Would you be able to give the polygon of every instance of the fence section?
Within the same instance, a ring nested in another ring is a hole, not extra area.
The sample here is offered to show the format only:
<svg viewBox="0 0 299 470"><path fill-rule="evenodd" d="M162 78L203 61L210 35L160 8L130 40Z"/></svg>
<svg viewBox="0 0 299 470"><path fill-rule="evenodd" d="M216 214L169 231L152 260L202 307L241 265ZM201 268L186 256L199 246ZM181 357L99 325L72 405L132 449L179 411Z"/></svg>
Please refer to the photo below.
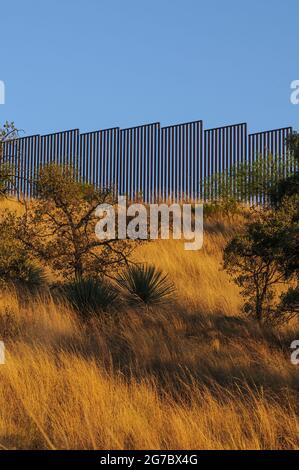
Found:
<svg viewBox="0 0 299 470"><path fill-rule="evenodd" d="M158 171L160 159L160 123L151 124L120 130L119 165L119 172L117 180L118 182L118 190L120 194L125 194L132 200L142 197L144 201L149 202L153 201L156 197L158 186Z"/></svg>
<svg viewBox="0 0 299 470"><path fill-rule="evenodd" d="M202 146L202 120L189 123L181 124L162 128L161 140L162 152L162 156L159 169L159 199L180 201L200 198L200 183L202 176L202 157L203 153Z"/></svg>
<svg viewBox="0 0 299 470"><path fill-rule="evenodd" d="M242 123L238 124L205 130L204 135L205 161L204 170L204 181L216 174L223 173L227 178L229 175L229 170L241 163L245 162L247 159L247 123ZM211 184L208 188L204 188L204 194L202 199L207 200L217 198L217 189L216 185ZM232 192L235 190L232 187Z"/></svg>
<svg viewBox="0 0 299 470"><path fill-rule="evenodd" d="M72 130L56 133L40 136L40 144L39 163L42 165L53 163L70 165L71 164L77 167L78 163L78 153L79 133L79 129Z"/></svg>
<svg viewBox="0 0 299 470"><path fill-rule="evenodd" d="M286 177L294 171L293 162L290 158L288 150L287 139L292 133L293 129L289 127L255 133L248 136L248 148L249 146L248 157L249 167L255 166L260 175L260 180L268 181L269 179L278 181L281 177ZM262 203L263 201L263 196L262 191L257 191L256 196L249 202Z"/></svg>
<svg viewBox="0 0 299 470"><path fill-rule="evenodd" d="M102 188L113 187L118 193L127 195L131 200L142 199L146 202L163 201L207 200L217 198L217 183L212 183L206 190L205 181L220 173L227 179L239 164L245 163L249 173L244 180L250 178L250 167L260 156L268 166L268 155L272 154L276 159L277 165L285 168L288 163L288 150L286 140L293 128L289 127L247 135L247 123L238 124L203 130L202 120L160 128L160 122L124 129L115 128L80 134L78 129L41 136L37 135L17 139L3 144L3 158L12 162L15 167L15 185L19 193L29 196L33 196L31 182L36 175L40 166L53 162L60 164L73 164L82 180ZM231 190L234 195L234 183L231 177Z"/></svg>
<svg viewBox="0 0 299 470"><path fill-rule="evenodd" d="M105 188L115 186L118 172L117 166L118 162L119 128L113 128L109 129L86 133L80 135L80 139L78 165L78 172L83 180L98 187Z"/></svg>
<svg viewBox="0 0 299 470"><path fill-rule="evenodd" d="M13 169L14 177L10 189L13 194L17 193L21 193L30 198L32 188L30 183L33 179L35 177L36 171L40 163L40 135L35 135L17 139L17 140L8 141L3 144L3 157L4 161L9 162Z"/></svg>
<svg viewBox="0 0 299 470"><path fill-rule="evenodd" d="M259 133L249 134L248 138L249 152L249 162L251 163L255 161L260 155L265 161L270 154L273 158L277 159L277 165L282 164L288 160L287 138L292 134L292 127L287 127L283 128L260 132ZM285 170L288 171L289 170L286 166Z"/></svg>

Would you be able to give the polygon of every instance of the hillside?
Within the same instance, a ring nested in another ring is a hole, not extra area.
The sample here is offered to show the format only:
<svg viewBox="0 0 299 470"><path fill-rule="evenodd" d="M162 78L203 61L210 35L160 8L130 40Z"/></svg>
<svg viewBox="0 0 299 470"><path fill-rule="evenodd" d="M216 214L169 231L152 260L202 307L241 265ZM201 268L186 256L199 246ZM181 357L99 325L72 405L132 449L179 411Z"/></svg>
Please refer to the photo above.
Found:
<svg viewBox="0 0 299 470"><path fill-rule="evenodd" d="M296 337L296 324L279 331L263 330L240 314L241 302L238 290L221 267L222 249L232 232L243 220L239 217L231 222L222 218L206 221L204 247L200 252L186 252L180 242L170 240L146 243L139 247L135 255L136 260L153 263L169 274L177 289L173 300L167 307L144 310L123 308L116 317L107 315L83 325L69 306L55 303L51 297L22 299L13 291L2 291L0 303L0 337L6 345L6 364L0 366L0 447L4 449L37 448L52 449L258 449L299 448L298 402L296 398L298 387L298 370L290 362L290 338Z"/></svg>

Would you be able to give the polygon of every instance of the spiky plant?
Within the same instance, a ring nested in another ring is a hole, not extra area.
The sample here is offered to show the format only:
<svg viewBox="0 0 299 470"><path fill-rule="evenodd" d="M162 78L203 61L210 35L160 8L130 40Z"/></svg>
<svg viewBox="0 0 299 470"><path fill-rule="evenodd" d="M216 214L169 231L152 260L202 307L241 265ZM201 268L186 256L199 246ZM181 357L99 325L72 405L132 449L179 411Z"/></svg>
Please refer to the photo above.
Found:
<svg viewBox="0 0 299 470"><path fill-rule="evenodd" d="M75 280L64 285L61 290L63 295L84 320L94 315L96 315L102 312L106 312L115 305L118 297L118 294L109 283L103 280L97 280L90 278L84 278L77 280Z"/></svg>
<svg viewBox="0 0 299 470"><path fill-rule="evenodd" d="M26 265L24 274L23 279L21 279L30 291L33 291L38 290L46 286L48 282L48 277L43 268L40 266L32 262L28 262Z"/></svg>
<svg viewBox="0 0 299 470"><path fill-rule="evenodd" d="M48 283L48 277L43 268L38 265L30 260L26 260L20 259L16 270L11 264L8 269L2 270L0 267L0 288L4 288L9 289L12 287L16 288L18 293L24 295L27 293L35 294L47 287Z"/></svg>
<svg viewBox="0 0 299 470"><path fill-rule="evenodd" d="M117 281L122 290L124 291L126 299L130 305L144 305L149 307L152 306L166 303L171 300L175 290L174 285L169 279L169 277L153 265L148 265L144 264L142 265L131 265L120 275Z"/></svg>

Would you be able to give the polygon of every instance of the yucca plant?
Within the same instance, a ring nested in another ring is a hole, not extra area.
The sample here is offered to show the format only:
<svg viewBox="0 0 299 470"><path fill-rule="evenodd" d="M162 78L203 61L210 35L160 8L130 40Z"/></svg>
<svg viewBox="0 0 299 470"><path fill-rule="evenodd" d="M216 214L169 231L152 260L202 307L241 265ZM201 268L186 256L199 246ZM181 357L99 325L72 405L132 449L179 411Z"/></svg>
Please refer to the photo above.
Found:
<svg viewBox="0 0 299 470"><path fill-rule="evenodd" d="M85 319L103 312L106 312L114 306L115 306L118 296L117 291L107 282L103 280L98 280L90 278L83 278L81 279L75 280L64 285L61 290L62 294L72 306L77 311L81 317Z"/></svg>
<svg viewBox="0 0 299 470"><path fill-rule="evenodd" d="M31 291L33 291L41 289L47 285L48 283L48 277L43 268L40 266L32 262L30 262L26 264L24 275L22 280L27 288Z"/></svg>
<svg viewBox="0 0 299 470"><path fill-rule="evenodd" d="M117 281L118 284L124 292L127 302L132 305L144 305L149 307L152 306L166 303L171 300L175 290L174 285L169 279L168 275L163 273L163 272L154 266L145 264L141 265L131 265L120 275Z"/></svg>
<svg viewBox="0 0 299 470"><path fill-rule="evenodd" d="M14 286L20 294L28 293L33 294L37 293L46 288L48 284L48 277L43 268L39 266L33 262L28 260L19 260L19 265L18 263L17 269L13 269L13 265L9 266L9 270L4 270L0 269L0 287L5 288L10 288L10 286Z"/></svg>

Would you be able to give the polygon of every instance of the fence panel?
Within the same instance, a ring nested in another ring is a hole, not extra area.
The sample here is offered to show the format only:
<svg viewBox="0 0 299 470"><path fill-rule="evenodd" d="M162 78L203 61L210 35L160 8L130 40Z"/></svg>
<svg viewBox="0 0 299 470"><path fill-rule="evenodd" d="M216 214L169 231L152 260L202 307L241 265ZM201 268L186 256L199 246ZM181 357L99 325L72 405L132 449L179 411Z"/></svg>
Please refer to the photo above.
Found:
<svg viewBox="0 0 299 470"><path fill-rule="evenodd" d="M39 163L39 159L40 135L33 135L35 136L30 136L19 138L15 140L5 142L3 146L3 157L5 161L9 161L14 168L14 172L15 174L13 183L10 188L11 193L30 197L32 192L31 180L36 176L36 169Z"/></svg>
<svg viewBox="0 0 299 470"><path fill-rule="evenodd" d="M119 166L118 183L119 193L123 195L126 194L132 200L142 196L145 202L149 202L155 199L157 191L158 170L160 158L160 123L151 124L124 129L120 130L120 141Z"/></svg>
<svg viewBox="0 0 299 470"><path fill-rule="evenodd" d="M86 133L80 135L80 145L78 170L80 175L83 180L100 188L105 188L109 186L114 187L117 185L117 180L119 153L119 128L112 128L109 129Z"/></svg>
<svg viewBox="0 0 299 470"><path fill-rule="evenodd" d="M65 165L72 165L76 168L78 167L79 137L79 129L75 129L71 130L40 136L40 158L39 162L41 166L42 165L53 163Z"/></svg>
<svg viewBox="0 0 299 470"><path fill-rule="evenodd" d="M278 156L282 162L286 162L288 153L286 139L291 135L293 131L292 127L286 127L282 128L250 134L249 135L249 162L252 162L256 160L258 156L265 158L270 154L274 157Z"/></svg>
<svg viewBox="0 0 299 470"><path fill-rule="evenodd" d="M228 177L230 169L241 163L244 163L247 159L247 123L241 123L239 124L232 125L205 130L204 135L204 143L205 153L203 173L204 179L206 180L215 174L222 173ZM217 188L213 184L208 189L204 191L203 198L205 200L217 198ZM232 186L232 195L236 189Z"/></svg>
<svg viewBox="0 0 299 470"><path fill-rule="evenodd" d="M202 175L202 143L203 139L202 128L202 120L188 123L175 125L162 128L161 143L161 162L159 174L159 199L177 201L198 199L200 195L200 182Z"/></svg>
<svg viewBox="0 0 299 470"><path fill-rule="evenodd" d="M287 127L250 134L248 138L249 153L248 157L249 161L249 165L253 166L255 162L261 161L258 166L261 181L270 179L269 177L274 178L277 180L282 177L285 177L294 170L290 161L287 146L287 139L292 133L292 127ZM249 202L263 203L263 197L262 192L258 191L258 194Z"/></svg>

